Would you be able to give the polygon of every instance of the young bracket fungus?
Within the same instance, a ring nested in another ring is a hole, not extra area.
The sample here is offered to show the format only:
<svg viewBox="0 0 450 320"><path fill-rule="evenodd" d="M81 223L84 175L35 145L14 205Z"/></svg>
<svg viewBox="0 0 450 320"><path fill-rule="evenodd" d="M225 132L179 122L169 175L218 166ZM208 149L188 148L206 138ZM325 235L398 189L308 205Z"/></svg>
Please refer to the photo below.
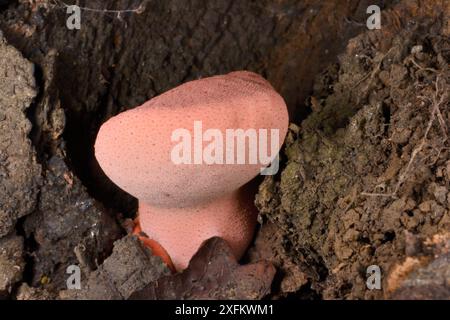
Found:
<svg viewBox="0 0 450 320"><path fill-rule="evenodd" d="M177 271L186 268L190 259L205 240L215 236L226 239L237 259L243 255L252 238L256 223L256 216L253 204L254 194L247 192L245 185L265 168L277 168L278 152L287 132L288 122L288 112L284 101L265 79L251 72L241 71L188 82L148 101L141 106L122 113L108 120L100 129L95 146L95 155L105 174L122 189L139 199L139 224L158 254L167 260L169 255Z"/></svg>

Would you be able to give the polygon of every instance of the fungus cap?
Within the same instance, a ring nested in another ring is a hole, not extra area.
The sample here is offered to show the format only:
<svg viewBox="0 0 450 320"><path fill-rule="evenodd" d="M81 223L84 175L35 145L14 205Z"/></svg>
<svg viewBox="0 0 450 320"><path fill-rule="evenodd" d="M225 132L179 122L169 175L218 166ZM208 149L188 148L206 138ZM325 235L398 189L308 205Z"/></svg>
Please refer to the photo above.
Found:
<svg viewBox="0 0 450 320"><path fill-rule="evenodd" d="M140 106L117 115L103 124L98 134L95 146L95 155L102 169L111 180L121 188L145 203L161 207L179 207L194 206L226 194L230 194L260 173L262 163L240 165L234 164L206 164L195 164L194 159L196 150L192 150L193 164L176 164L173 160L173 148L178 143L173 140L173 132L191 133L191 148L195 148L198 130L194 130L194 122L200 121L203 134L209 129L217 129L224 133L222 142L226 142L225 135L226 129L278 130L279 146L282 144L288 128L288 112L284 101L265 79L251 72L240 71L224 75L206 78L185 83L152 99ZM280 150L271 150L270 145L268 152L272 160ZM213 140L200 142L201 150L205 149ZM246 143L246 160L249 156L249 143ZM236 153L238 144L233 148Z"/></svg>

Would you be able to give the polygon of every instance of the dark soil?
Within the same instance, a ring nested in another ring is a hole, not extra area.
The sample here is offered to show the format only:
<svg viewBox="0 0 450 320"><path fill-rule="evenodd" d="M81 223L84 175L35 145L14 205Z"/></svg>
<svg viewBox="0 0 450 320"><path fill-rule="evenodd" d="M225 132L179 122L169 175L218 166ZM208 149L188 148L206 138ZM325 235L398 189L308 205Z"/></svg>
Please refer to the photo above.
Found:
<svg viewBox="0 0 450 320"><path fill-rule="evenodd" d="M137 296L151 298L175 297L310 299L450 298L449 278L450 216L449 97L450 79L450 7L448 1L296 1L292 0L234 1L176 1L116 0L107 9L146 8L136 13L83 12L82 30L69 30L64 26L67 16L59 1L21 0L0 2L0 129L0 298L36 299L69 298L125 299L146 286ZM163 265L133 237L126 237L126 220L136 214L136 200L118 189L103 175L93 156L93 143L99 126L107 119L185 81L242 69L252 70L265 76L287 101L292 123L283 153L281 174L264 179L256 199L262 225L243 263L253 263L243 269L226 259L227 248L220 244L222 257L199 252L195 265L207 264L205 257L238 270L220 278L221 283L239 285L238 296L216 289L188 292L181 284L175 291L167 283L195 281L194 264L183 275L169 276ZM82 266L84 289L80 292L66 291L66 268L73 263ZM384 9L382 30L366 31L366 7L377 2ZM258 282L256 262L267 260L277 268L270 293L267 289L267 279ZM382 290L366 289L366 267L377 264L382 270ZM105 9L105 1L77 1L82 6ZM158 283L167 285L167 291L154 291Z"/></svg>
<svg viewBox="0 0 450 320"><path fill-rule="evenodd" d="M441 233L448 243L450 227L450 187L448 126L450 122L450 53L450 28L438 19L409 20L408 26L386 28L387 32L367 33L352 39L337 65L333 65L317 78L310 101L313 111L299 126L293 125L285 147L286 166L278 178L269 177L261 184L256 203L267 222L262 227L253 257L269 258L274 251L265 252L276 234L283 256L278 263L287 276L281 283L281 295L298 290L306 284L314 294L326 299L346 298L351 299L381 298L389 294L390 273L405 256L421 256L421 249L407 250L407 238L428 238ZM384 290L366 290L366 267L377 264L384 273ZM448 284L449 264L437 271L445 280L436 281L449 299L450 293ZM401 17L407 22L412 9L399 6L397 11L386 13L386 20ZM448 260L448 247L445 254Z"/></svg>

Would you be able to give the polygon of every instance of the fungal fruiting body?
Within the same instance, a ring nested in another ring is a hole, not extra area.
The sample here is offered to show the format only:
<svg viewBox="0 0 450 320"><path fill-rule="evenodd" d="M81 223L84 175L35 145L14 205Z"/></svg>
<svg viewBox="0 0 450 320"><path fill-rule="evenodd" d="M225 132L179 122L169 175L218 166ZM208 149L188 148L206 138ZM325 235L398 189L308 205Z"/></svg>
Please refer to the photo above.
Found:
<svg viewBox="0 0 450 320"><path fill-rule="evenodd" d="M288 122L287 108L282 98L264 78L251 72L241 71L188 82L156 97L138 107L122 113L105 122L100 129L95 146L96 157L105 174L119 187L139 199L139 220L143 232L156 241L167 251L178 271L184 269L203 241L214 236L221 237L227 241L238 259L243 255L252 238L256 223L256 216L253 204L253 194L247 191L245 185L261 172L261 168L270 166L277 154L287 132Z"/></svg>
<svg viewBox="0 0 450 320"><path fill-rule="evenodd" d="M143 230L149 230L145 232L153 239L160 243L169 254L177 270L184 269L203 241L218 235L227 241L236 257L241 257L245 251L252 238L256 222L256 214L252 205L251 197L242 197L246 194L240 189L232 193L206 203L202 203L197 206L188 207L176 210L151 206L141 201L139 205L140 224Z"/></svg>

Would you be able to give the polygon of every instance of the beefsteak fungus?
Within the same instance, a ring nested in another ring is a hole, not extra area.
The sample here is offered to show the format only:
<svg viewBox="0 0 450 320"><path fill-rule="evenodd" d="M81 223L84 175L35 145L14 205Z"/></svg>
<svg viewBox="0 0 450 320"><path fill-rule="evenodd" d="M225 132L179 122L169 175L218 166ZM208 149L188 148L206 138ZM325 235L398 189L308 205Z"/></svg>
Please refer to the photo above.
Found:
<svg viewBox="0 0 450 320"><path fill-rule="evenodd" d="M278 152L287 132L289 120L285 102L266 80L253 72L239 71L224 75L210 77L185 83L148 101L142 105L113 117L101 126L95 145L95 155L105 174L118 186L139 200L139 222L143 232L166 250L177 270L184 269L203 241L215 236L221 237L227 241L238 259L242 256L252 239L256 223L256 212L253 204L254 194L249 192L245 185L265 168L277 168Z"/></svg>

